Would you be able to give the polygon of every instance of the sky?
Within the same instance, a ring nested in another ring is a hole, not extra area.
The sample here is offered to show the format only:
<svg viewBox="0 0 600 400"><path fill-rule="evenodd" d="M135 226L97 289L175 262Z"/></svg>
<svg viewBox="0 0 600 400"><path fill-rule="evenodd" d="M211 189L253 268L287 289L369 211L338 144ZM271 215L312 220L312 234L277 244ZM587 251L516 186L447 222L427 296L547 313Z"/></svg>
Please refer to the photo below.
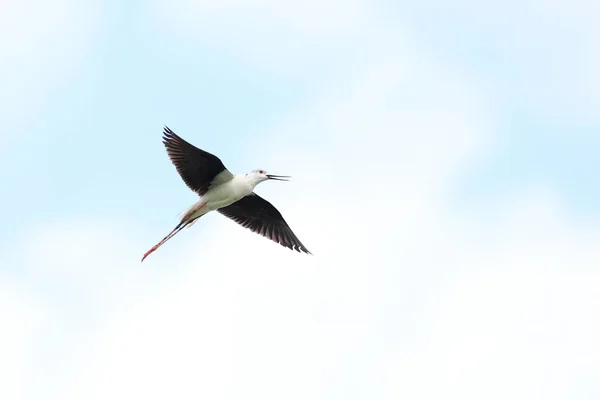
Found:
<svg viewBox="0 0 600 400"><path fill-rule="evenodd" d="M219 2L182 0L120 1L28 0L3 4L0 16L0 178L4 183L0 247L0 398L5 399L349 399L596 399L600 397L600 270L600 157L600 90L599 5L590 1L392 1L330 0L295 2L224 0ZM164 151L160 135L165 124L194 145L218 155L234 174L259 168L294 178L288 183L264 182L255 190L278 208L313 256L292 252L216 214L208 215L140 263L142 254L176 225L179 213L198 199L182 182Z"/></svg>

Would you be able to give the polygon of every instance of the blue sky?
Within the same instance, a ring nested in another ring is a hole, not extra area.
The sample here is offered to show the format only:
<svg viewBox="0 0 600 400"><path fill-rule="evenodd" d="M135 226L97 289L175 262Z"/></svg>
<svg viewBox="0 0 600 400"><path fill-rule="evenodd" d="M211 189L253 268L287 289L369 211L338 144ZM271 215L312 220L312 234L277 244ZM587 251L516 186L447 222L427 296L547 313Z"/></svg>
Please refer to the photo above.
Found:
<svg viewBox="0 0 600 400"><path fill-rule="evenodd" d="M36 0L10 5L0 18L1 84L0 176L9 190L1 200L5 212L0 234L0 314L10 328L0 335L2 399L165 398L412 398L496 398L593 399L600 394L595 378L600 360L598 307L600 216L599 159L600 54L596 45L598 8L585 2L460 2L310 1L298 5L264 0L115 2L61 0L51 6ZM195 200L167 158L160 139L163 124L201 148L216 153L235 174L259 168L295 177L289 184L263 184L256 190L275 204L315 257L301 257L214 215L208 216L140 264L141 254L171 229L179 213Z"/></svg>

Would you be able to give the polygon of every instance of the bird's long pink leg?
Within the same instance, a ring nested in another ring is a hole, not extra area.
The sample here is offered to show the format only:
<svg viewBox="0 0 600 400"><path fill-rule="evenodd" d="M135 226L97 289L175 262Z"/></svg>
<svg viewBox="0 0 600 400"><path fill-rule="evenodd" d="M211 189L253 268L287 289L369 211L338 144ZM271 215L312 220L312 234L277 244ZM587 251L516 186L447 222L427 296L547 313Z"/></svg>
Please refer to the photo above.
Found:
<svg viewBox="0 0 600 400"><path fill-rule="evenodd" d="M143 255L142 263L146 257L155 251L166 242L173 237L186 226L190 222L190 218L193 214L199 210L207 204L207 202L204 202L194 209L186 214L182 220L172 231L159 242L150 249Z"/></svg>

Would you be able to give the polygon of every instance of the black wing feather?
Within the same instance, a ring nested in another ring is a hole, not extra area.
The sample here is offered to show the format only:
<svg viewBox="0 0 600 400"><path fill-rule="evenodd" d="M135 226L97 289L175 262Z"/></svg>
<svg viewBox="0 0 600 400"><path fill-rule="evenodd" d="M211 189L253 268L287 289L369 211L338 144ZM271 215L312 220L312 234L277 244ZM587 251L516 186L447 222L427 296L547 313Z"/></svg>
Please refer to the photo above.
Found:
<svg viewBox="0 0 600 400"><path fill-rule="evenodd" d="M169 128L165 126L164 131L163 141L170 159L175 166L179 174L188 187L202 196L207 192L213 179L220 173L226 170L225 166L219 158L212 154L198 148L192 145L178 136Z"/></svg>
<svg viewBox="0 0 600 400"><path fill-rule="evenodd" d="M228 206L218 209L218 212L234 221L244 227L249 229L286 247L296 251L311 254L295 235L280 213L271 203L254 193L249 195Z"/></svg>

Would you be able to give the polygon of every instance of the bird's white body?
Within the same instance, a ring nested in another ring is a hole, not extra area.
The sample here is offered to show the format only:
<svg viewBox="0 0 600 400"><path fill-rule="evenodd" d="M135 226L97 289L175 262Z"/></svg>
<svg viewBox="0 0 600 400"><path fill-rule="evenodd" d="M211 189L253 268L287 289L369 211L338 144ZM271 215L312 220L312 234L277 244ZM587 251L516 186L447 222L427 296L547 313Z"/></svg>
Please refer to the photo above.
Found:
<svg viewBox="0 0 600 400"><path fill-rule="evenodd" d="M216 177L208 191L193 205L186 210L183 214L183 219L188 220L194 220L207 213L229 205L234 203L253 192L254 188L261 182L268 179L264 170L255 170L248 174L242 175L233 175L228 171L224 171Z"/></svg>

